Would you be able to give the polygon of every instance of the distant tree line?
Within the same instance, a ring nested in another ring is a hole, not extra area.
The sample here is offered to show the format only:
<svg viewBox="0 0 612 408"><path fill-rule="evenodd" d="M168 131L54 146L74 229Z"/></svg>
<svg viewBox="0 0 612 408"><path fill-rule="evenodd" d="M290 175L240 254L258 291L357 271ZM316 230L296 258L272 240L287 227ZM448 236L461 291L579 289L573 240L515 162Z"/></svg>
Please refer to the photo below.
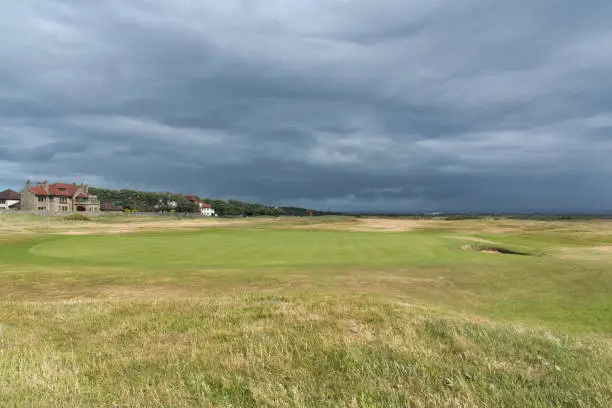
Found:
<svg viewBox="0 0 612 408"><path fill-rule="evenodd" d="M254 216L308 216L311 210L297 207L270 206L256 203L249 203L231 199L227 200L211 199L203 199L204 202L213 206L213 208L218 215L224 217L236 217L243 216L247 217ZM313 211L313 216L322 215L331 215L336 213L317 211Z"/></svg>
<svg viewBox="0 0 612 408"><path fill-rule="evenodd" d="M184 196L175 194L148 192L127 189L115 190L96 188L90 187L89 191L97 196L100 203L110 203L115 206L121 207L125 210L133 210L143 212L149 212L170 210L169 202L176 202L176 207L171 208L177 212L186 213L198 212L198 205L190 201Z"/></svg>
<svg viewBox="0 0 612 408"><path fill-rule="evenodd" d="M298 207L278 207L283 213L283 215L296 216L309 216L311 210L307 209ZM332 215L344 215L344 213L337 212L325 211L312 210L313 216Z"/></svg>
<svg viewBox="0 0 612 408"><path fill-rule="evenodd" d="M247 203L231 199L227 200L211 199L203 199L204 203L211 204L216 214L222 217L237 217L242 216L246 217L255 216L279 216L284 215L283 211L279 208L255 203Z"/></svg>
<svg viewBox="0 0 612 408"><path fill-rule="evenodd" d="M144 212L164 212L173 210L177 213L189 213L198 212L198 206L187 199L184 195L138 191L129 189L113 190L89 187L89 191L97 196L101 203L110 203L114 206L122 207L123 209ZM217 214L222 217L278 216L288 215L293 216L308 216L311 211L307 209L296 207L284 207L270 206L254 203L249 203L231 199L225 200L206 198L201 201L211 205ZM313 216L324 215L335 215L340 213L313 211ZM177 202L176 207L171 206L170 202Z"/></svg>

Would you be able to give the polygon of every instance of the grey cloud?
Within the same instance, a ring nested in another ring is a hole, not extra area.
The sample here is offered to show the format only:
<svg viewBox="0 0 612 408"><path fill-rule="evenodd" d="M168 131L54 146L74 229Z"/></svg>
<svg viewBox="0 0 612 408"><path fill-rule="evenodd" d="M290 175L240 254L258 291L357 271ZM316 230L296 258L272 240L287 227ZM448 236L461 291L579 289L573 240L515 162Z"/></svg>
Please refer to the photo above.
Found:
<svg viewBox="0 0 612 408"><path fill-rule="evenodd" d="M612 6L600 0L585 3L548 1L534 2L360 0L351 2L314 0L310 2L254 1L199 2L130 0L93 3L70 0L8 1L0 20L0 184L19 189L25 178L70 178L104 186L192 192L205 196L247 198L268 203L357 210L554 210L600 210L612 207L612 192L605 182L612 174L611 110L612 106L612 31L608 29Z"/></svg>

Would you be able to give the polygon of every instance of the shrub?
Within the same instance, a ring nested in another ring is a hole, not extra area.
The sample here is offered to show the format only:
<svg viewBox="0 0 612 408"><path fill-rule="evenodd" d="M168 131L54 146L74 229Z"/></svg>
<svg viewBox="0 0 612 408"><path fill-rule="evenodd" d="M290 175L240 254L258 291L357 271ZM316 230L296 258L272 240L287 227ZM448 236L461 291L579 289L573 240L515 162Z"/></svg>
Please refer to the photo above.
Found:
<svg viewBox="0 0 612 408"><path fill-rule="evenodd" d="M91 221L91 219L83 214L78 213L74 213L74 214L64 217L64 220L69 221Z"/></svg>

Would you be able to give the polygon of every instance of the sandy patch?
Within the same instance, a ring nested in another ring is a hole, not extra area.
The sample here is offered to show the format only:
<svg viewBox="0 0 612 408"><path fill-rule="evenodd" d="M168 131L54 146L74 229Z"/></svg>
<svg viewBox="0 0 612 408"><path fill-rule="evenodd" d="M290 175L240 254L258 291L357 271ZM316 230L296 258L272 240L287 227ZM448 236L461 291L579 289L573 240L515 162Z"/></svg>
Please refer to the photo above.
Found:
<svg viewBox="0 0 612 408"><path fill-rule="evenodd" d="M65 231L54 232L54 234L65 235L73 235L110 234L115 234L150 231L177 230L187 230L191 229L195 230L205 228L224 226L232 226L244 224L248 221L237 220L233 221L221 221L183 220L181 221L172 221L168 222L164 221L156 222L137 222L121 224L90 224L84 225L78 230L73 229Z"/></svg>
<svg viewBox="0 0 612 408"><path fill-rule="evenodd" d="M425 228L428 222L424 220L398 219L370 218L361 218L351 222L352 223L340 223L320 224L314 223L313 228L329 230L365 231L401 232L410 231L417 229ZM308 226L303 226L300 228L308 228Z"/></svg>
<svg viewBox="0 0 612 408"><path fill-rule="evenodd" d="M565 259L596 260L600 260L604 259L609 260L612 255L612 245L603 245L605 246L585 247L569 247L561 248L554 253L560 258Z"/></svg>
<svg viewBox="0 0 612 408"><path fill-rule="evenodd" d="M609 245L605 246L600 246L593 248L592 249L598 252L608 253L612 254L612 245Z"/></svg>
<svg viewBox="0 0 612 408"><path fill-rule="evenodd" d="M111 299L136 299L140 300L153 299L177 299L194 297L198 292L185 289L168 287L124 287L118 286L116 287L106 287L100 290L98 296Z"/></svg>
<svg viewBox="0 0 612 408"><path fill-rule="evenodd" d="M383 219L365 219L361 220L364 227L368 229L374 230L393 231L408 231L416 229L422 226L423 221L415 220L405 220Z"/></svg>
<svg viewBox="0 0 612 408"><path fill-rule="evenodd" d="M500 245L500 243L498 242L493 241L476 237L466 236L456 235L458 236L444 236L443 238L447 239L451 239L474 242L491 244Z"/></svg>

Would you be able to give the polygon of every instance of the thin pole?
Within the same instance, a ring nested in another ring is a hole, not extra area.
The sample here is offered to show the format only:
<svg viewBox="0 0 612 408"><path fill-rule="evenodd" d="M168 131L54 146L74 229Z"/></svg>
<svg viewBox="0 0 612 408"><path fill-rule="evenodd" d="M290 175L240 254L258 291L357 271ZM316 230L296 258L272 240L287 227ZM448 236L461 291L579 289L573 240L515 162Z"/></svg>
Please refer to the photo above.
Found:
<svg viewBox="0 0 612 408"><path fill-rule="evenodd" d="M309 215L309 232L311 232L312 226L312 210L310 210Z"/></svg>

